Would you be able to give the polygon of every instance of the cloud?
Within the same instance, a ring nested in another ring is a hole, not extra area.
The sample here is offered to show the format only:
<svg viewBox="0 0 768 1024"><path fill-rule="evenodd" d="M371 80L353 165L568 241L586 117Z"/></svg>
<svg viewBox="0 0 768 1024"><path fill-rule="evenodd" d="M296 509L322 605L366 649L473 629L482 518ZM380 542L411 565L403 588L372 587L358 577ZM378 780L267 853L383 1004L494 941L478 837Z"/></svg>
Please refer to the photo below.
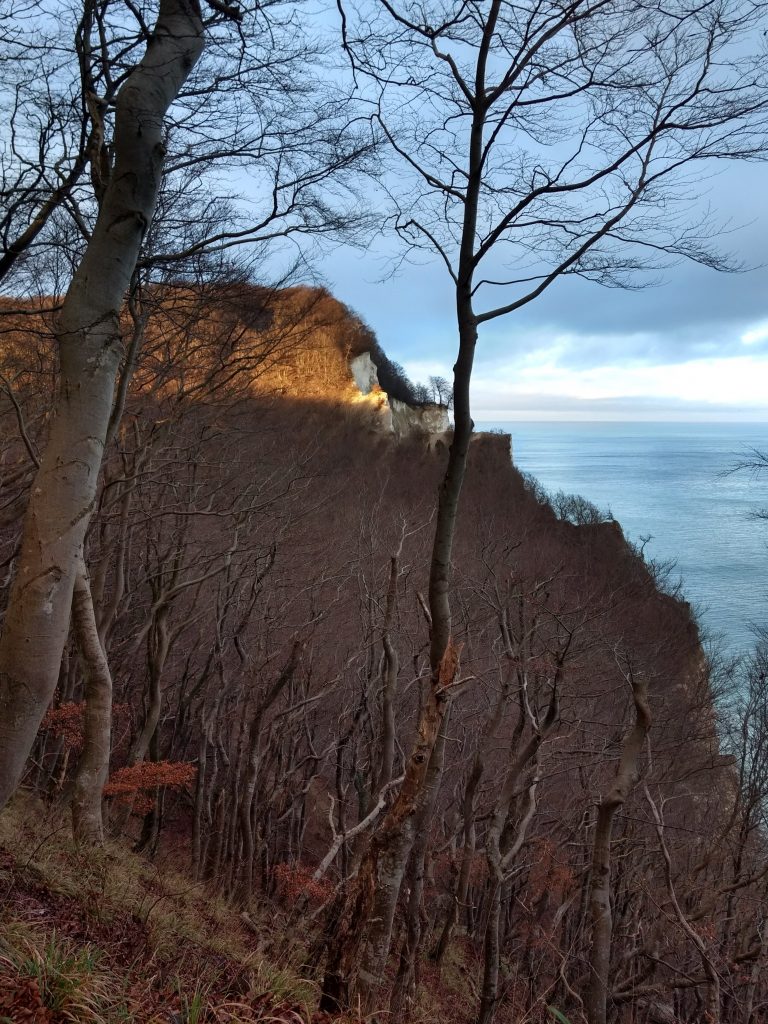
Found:
<svg viewBox="0 0 768 1024"><path fill-rule="evenodd" d="M709 202L738 229L722 238L723 250L730 250L750 270L729 275L685 262L667 271L662 286L631 291L603 288L578 278L563 278L538 299L509 316L482 325L477 349L474 392L477 408L513 413L518 410L558 416L560 408L598 417L611 405L611 416L670 418L768 418L768 290L766 286L768 195L762 187L763 166L732 165L710 185ZM403 267L398 276L374 282L370 263L357 255L334 263L335 291L370 323L388 354L419 380L433 374L450 376L457 346L454 297L450 281L440 263Z"/></svg>
<svg viewBox="0 0 768 1024"><path fill-rule="evenodd" d="M714 419L768 421L768 396L764 382L768 379L768 351L731 356L662 363L635 362L631 364L607 363L574 367L562 354L580 345L578 336L556 338L553 344L536 346L514 359L479 357L473 377L473 407L476 419L544 418L557 419ZM450 370L444 363L421 360L405 360L405 368L415 381L436 373L447 376Z"/></svg>
<svg viewBox="0 0 768 1024"><path fill-rule="evenodd" d="M741 337L741 342L745 345L753 345L762 343L768 339L768 323L762 323L745 332Z"/></svg>

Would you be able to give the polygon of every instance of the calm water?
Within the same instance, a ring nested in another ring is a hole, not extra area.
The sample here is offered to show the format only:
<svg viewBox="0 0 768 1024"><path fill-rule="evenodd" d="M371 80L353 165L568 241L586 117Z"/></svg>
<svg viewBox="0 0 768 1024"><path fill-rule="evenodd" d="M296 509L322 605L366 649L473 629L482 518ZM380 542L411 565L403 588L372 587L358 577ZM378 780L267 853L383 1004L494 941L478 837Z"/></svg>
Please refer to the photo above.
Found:
<svg viewBox="0 0 768 1024"><path fill-rule="evenodd" d="M655 559L675 558L687 598L694 604L704 625L721 636L734 652L751 647L750 622L768 626L768 522L751 519L749 513L768 506L768 472L756 477L746 471L726 476L721 475L746 455L748 446L768 452L768 424L588 423L495 422L478 424L478 429L500 428L512 434L513 459L517 467L536 476L547 490L580 494L614 515L632 541L649 534L653 536L645 551Z"/></svg>

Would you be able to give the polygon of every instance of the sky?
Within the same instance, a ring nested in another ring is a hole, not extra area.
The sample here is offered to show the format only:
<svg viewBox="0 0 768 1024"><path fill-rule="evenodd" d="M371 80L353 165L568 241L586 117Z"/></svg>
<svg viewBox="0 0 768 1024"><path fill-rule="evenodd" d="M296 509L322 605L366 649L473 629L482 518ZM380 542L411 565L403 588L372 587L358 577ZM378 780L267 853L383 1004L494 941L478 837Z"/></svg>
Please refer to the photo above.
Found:
<svg viewBox="0 0 768 1024"><path fill-rule="evenodd" d="M748 267L743 273L722 273L685 263L664 272L658 285L635 291L608 289L577 279L560 280L548 293L516 313L482 326L473 378L473 413L475 420L529 420L768 421L768 166L757 164L728 164L702 186L705 200L728 227L721 246ZM391 244L380 238L364 253L339 249L324 263L324 275L335 295L353 308L375 331L386 352L417 381L434 374L450 377L457 344L450 281L437 261L404 266L394 277L389 273Z"/></svg>

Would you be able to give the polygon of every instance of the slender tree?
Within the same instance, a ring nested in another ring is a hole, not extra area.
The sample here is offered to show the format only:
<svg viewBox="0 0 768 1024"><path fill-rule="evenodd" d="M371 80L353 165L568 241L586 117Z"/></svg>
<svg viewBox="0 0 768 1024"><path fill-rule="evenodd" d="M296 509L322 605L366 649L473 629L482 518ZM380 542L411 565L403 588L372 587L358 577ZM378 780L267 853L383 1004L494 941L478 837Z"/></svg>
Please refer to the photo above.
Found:
<svg viewBox="0 0 768 1024"><path fill-rule="evenodd" d="M453 284L458 342L453 381L454 430L445 474L439 488L429 587L431 677L402 789L372 842L356 884L347 926L339 932L326 978L324 1004L328 1009L354 992L367 1012L381 1005L380 986L389 949L394 909L414 836L413 825L428 794L427 770L445 713L456 668L450 600L454 538L472 431L470 384L480 326L526 306L567 274L609 285L636 282L638 271L684 257L723 269L727 264L708 243L707 230L691 221L689 210L670 217L670 203L687 198L685 172L705 158L750 158L764 152L768 80L757 53L738 51L763 16L753 5L740 3L702 8L685 0L670 9L595 0L510 6L501 0L478 4L460 0L424 5L375 0L351 10L341 3L343 43L361 87L410 187L395 194L395 228L409 247L439 256Z"/></svg>

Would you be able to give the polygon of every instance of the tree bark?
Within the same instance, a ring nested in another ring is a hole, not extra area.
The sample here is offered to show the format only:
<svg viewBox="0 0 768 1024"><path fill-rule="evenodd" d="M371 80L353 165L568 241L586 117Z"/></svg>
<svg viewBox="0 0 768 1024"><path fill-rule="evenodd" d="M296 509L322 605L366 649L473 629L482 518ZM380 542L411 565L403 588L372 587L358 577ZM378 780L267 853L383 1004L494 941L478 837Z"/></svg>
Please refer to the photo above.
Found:
<svg viewBox="0 0 768 1024"><path fill-rule="evenodd" d="M585 1003L586 1014L589 1024L606 1024L610 963L613 925L611 902L611 845L613 822L617 812L627 799L640 774L640 757L651 723L651 714L647 699L647 681L630 676L635 710L635 722L624 738L619 763L612 787L599 806L593 849L592 880L590 903L592 926L592 943L589 959L590 975Z"/></svg>
<svg viewBox="0 0 768 1024"><path fill-rule="evenodd" d="M411 1018L415 1006L418 978L417 965L423 934L423 901L425 862L430 839L429 826L433 816L442 777L445 757L445 745L448 709L432 752L426 785L427 795L416 821L416 839L411 852L410 889L407 912L406 934L401 951L398 969L390 999L390 1019L405 1022Z"/></svg>
<svg viewBox="0 0 768 1024"><path fill-rule="evenodd" d="M112 679L107 659L100 641L88 577L83 561L76 577L72 606L72 623L85 674L85 699L84 744L77 767L72 800L73 832L75 840L82 843L99 843L103 841L102 794L108 776L111 744Z"/></svg>
<svg viewBox="0 0 768 1024"><path fill-rule="evenodd" d="M142 60L126 79L117 97L114 140L115 164L87 250L73 277L55 327L60 356L61 375L49 440L30 494L17 570L9 599L0 646L0 809L4 806L17 787L39 726L53 694L67 633L78 560L93 509L122 346L118 316L136 264L142 240L152 218L161 180L164 155L163 117L203 50L203 25L197 0L161 0L157 23Z"/></svg>

